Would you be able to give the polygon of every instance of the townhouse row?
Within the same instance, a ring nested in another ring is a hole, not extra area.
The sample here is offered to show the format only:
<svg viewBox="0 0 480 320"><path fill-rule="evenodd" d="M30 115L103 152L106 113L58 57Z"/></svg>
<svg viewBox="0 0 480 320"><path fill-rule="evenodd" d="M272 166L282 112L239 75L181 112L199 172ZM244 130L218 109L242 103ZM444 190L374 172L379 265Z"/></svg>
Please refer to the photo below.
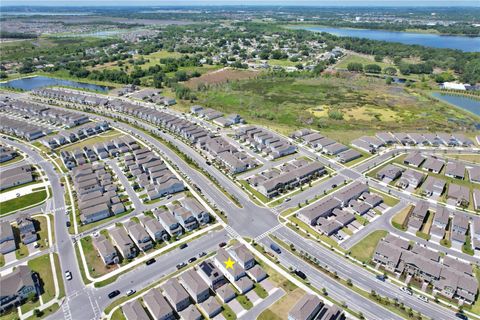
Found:
<svg viewBox="0 0 480 320"><path fill-rule="evenodd" d="M93 122L91 123L83 124L73 129L67 130L63 130L54 135L50 135L41 139L40 142L45 146L51 149L55 149L87 138L107 131L111 129L111 128L108 122L101 122L99 123Z"/></svg>
<svg viewBox="0 0 480 320"><path fill-rule="evenodd" d="M359 152L344 145L332 139L328 138L313 130L309 129L301 129L292 133L292 138L298 139L310 147L320 151L325 154L332 156L336 156L337 161L342 163L346 163L354 160L362 156Z"/></svg>
<svg viewBox="0 0 480 320"><path fill-rule="evenodd" d="M379 242L374 252L373 258L373 262L377 263L390 272L408 277L415 278L432 287L432 293L441 295L451 299L456 299L467 304L472 304L475 300L478 290L478 282L474 275L473 270L471 265L449 256L442 257L438 252L430 250L418 244L411 246L408 241L391 235L388 235Z"/></svg>
<svg viewBox="0 0 480 320"><path fill-rule="evenodd" d="M375 153L382 147L397 144L407 146L430 146L437 147L441 146L450 147L458 147L456 146L470 147L474 145L474 142L463 134L459 133L450 134L446 133L402 133L379 132L374 136L363 136L350 142L352 145L360 149L370 153Z"/></svg>
<svg viewBox="0 0 480 320"><path fill-rule="evenodd" d="M26 165L19 165L12 168L0 171L0 191L25 184L34 181L33 170L33 166L25 164Z"/></svg>
<svg viewBox="0 0 480 320"><path fill-rule="evenodd" d="M114 215L120 214L127 211L118 191L118 187L110 170L102 163L98 162L94 164L89 163L81 165L73 169L71 176L73 182L77 200L77 204L80 214L80 219L83 224L86 224L98 221Z"/></svg>
<svg viewBox="0 0 480 320"><path fill-rule="evenodd" d="M297 159L286 163L278 167L267 170L248 178L247 181L250 185L258 190L262 194L268 198L272 198L287 190L303 185L327 172L324 166L318 162L312 162L302 159Z"/></svg>
<svg viewBox="0 0 480 320"><path fill-rule="evenodd" d="M250 147L255 151L260 153L267 159L272 160L298 152L297 151L297 147L279 135L257 126L244 126L235 130L235 138L241 142L244 143Z"/></svg>

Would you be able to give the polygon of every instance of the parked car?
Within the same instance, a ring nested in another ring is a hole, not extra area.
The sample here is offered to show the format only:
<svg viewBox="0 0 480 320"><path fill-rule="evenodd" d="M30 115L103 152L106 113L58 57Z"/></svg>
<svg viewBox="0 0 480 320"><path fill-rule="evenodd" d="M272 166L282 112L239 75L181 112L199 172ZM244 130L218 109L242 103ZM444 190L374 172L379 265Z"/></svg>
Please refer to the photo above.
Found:
<svg viewBox="0 0 480 320"><path fill-rule="evenodd" d="M126 294L128 296L130 296L134 294L135 292L136 294L136 290L131 289L127 291Z"/></svg>
<svg viewBox="0 0 480 320"><path fill-rule="evenodd" d="M426 296L422 295L418 295L418 299L419 299L427 303L429 302L429 300Z"/></svg>
<svg viewBox="0 0 480 320"><path fill-rule="evenodd" d="M179 270L186 266L187 264L185 262L181 262L183 263L177 264L176 268Z"/></svg>
<svg viewBox="0 0 480 320"><path fill-rule="evenodd" d="M402 287L401 289L400 287L400 290L408 294L408 295L412 295L413 294L411 289L410 289L406 287Z"/></svg>
<svg viewBox="0 0 480 320"><path fill-rule="evenodd" d="M464 314L459 312L455 314L456 317L463 320L468 320L468 317Z"/></svg>
<svg viewBox="0 0 480 320"><path fill-rule="evenodd" d="M384 275L376 275L376 279L377 279L381 281L385 281L387 277Z"/></svg>
<svg viewBox="0 0 480 320"><path fill-rule="evenodd" d="M292 201L291 200L291 198L287 198L283 201L286 202Z"/></svg>
<svg viewBox="0 0 480 320"><path fill-rule="evenodd" d="M150 265L156 262L157 261L153 258L150 259L146 261L146 265Z"/></svg>
<svg viewBox="0 0 480 320"><path fill-rule="evenodd" d="M70 227L71 225L70 221L66 221L66 227Z"/></svg>
<svg viewBox="0 0 480 320"><path fill-rule="evenodd" d="M295 270L294 273L299 277L304 280L306 280L307 277L306 274L299 270Z"/></svg>
<svg viewBox="0 0 480 320"><path fill-rule="evenodd" d="M34 242L34 248L39 248L40 246L40 244L38 242Z"/></svg>
<svg viewBox="0 0 480 320"><path fill-rule="evenodd" d="M184 243L179 246L180 249L184 249L184 248L188 247L188 244Z"/></svg>
<svg viewBox="0 0 480 320"><path fill-rule="evenodd" d="M281 254L281 250L279 246L273 243L271 243L270 246L270 248L274 251L279 254Z"/></svg>
<svg viewBox="0 0 480 320"><path fill-rule="evenodd" d="M120 291L119 290L115 290L111 292L108 294L108 296L111 300L112 299L120 294Z"/></svg>
<svg viewBox="0 0 480 320"><path fill-rule="evenodd" d="M196 261L198 259L195 257L193 257L189 259L188 262L188 263L192 263Z"/></svg>
<svg viewBox="0 0 480 320"><path fill-rule="evenodd" d="M221 242L219 245L219 247L225 247L227 245L226 242Z"/></svg>
<svg viewBox="0 0 480 320"><path fill-rule="evenodd" d="M70 281L72 278L72 274L71 272L67 270L65 273L65 276L68 281Z"/></svg>
<svg viewBox="0 0 480 320"><path fill-rule="evenodd" d="M202 252L200 253L199 253L198 257L200 258L205 256L208 254L206 252Z"/></svg>

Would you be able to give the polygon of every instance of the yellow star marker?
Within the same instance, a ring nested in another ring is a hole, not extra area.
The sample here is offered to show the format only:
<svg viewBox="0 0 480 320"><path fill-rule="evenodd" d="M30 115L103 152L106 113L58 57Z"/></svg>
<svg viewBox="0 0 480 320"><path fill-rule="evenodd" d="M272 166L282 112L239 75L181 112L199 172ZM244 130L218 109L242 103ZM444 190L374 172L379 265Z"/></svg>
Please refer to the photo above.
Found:
<svg viewBox="0 0 480 320"><path fill-rule="evenodd" d="M229 268L233 269L233 264L234 266L235 261L231 260L230 256L227 261L224 261L226 268L229 269Z"/></svg>

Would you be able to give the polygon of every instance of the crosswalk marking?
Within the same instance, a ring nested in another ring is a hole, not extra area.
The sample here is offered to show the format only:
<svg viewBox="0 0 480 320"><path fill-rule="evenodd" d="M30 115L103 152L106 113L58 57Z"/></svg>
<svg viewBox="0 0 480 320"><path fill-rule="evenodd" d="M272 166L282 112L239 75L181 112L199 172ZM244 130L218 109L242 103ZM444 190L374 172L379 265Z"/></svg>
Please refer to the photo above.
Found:
<svg viewBox="0 0 480 320"><path fill-rule="evenodd" d="M69 304L68 303L68 299L65 299L63 304L62 305L62 311L64 315L64 319L67 320L72 320L72 316L70 310Z"/></svg>
<svg viewBox="0 0 480 320"><path fill-rule="evenodd" d="M228 232L231 237L235 238L239 237L239 235L231 226L227 225L228 226L225 226L226 231Z"/></svg>
<svg viewBox="0 0 480 320"><path fill-rule="evenodd" d="M283 225L281 224L279 224L274 227L270 229L262 234L256 237L254 240L257 242L268 236L269 234L274 232L283 227Z"/></svg>

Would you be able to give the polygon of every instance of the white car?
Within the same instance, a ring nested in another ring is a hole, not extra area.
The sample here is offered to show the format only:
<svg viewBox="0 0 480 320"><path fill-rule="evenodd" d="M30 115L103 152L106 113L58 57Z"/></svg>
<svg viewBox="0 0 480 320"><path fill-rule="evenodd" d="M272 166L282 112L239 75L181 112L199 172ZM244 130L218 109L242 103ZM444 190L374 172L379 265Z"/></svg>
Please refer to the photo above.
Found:
<svg viewBox="0 0 480 320"><path fill-rule="evenodd" d="M418 299L419 299L427 303L429 302L429 300L426 296L422 295L418 295Z"/></svg>
<svg viewBox="0 0 480 320"><path fill-rule="evenodd" d="M136 294L136 290L131 289L127 291L126 294L128 296L130 296L134 294L135 292Z"/></svg>
<svg viewBox="0 0 480 320"><path fill-rule="evenodd" d="M402 287L401 289L400 287L400 290L408 294L408 295L412 295L413 294L411 290L412 289L410 289L406 287Z"/></svg>
<svg viewBox="0 0 480 320"><path fill-rule="evenodd" d="M72 275L70 271L66 271L65 274L65 276L67 280L71 280L72 279Z"/></svg>

